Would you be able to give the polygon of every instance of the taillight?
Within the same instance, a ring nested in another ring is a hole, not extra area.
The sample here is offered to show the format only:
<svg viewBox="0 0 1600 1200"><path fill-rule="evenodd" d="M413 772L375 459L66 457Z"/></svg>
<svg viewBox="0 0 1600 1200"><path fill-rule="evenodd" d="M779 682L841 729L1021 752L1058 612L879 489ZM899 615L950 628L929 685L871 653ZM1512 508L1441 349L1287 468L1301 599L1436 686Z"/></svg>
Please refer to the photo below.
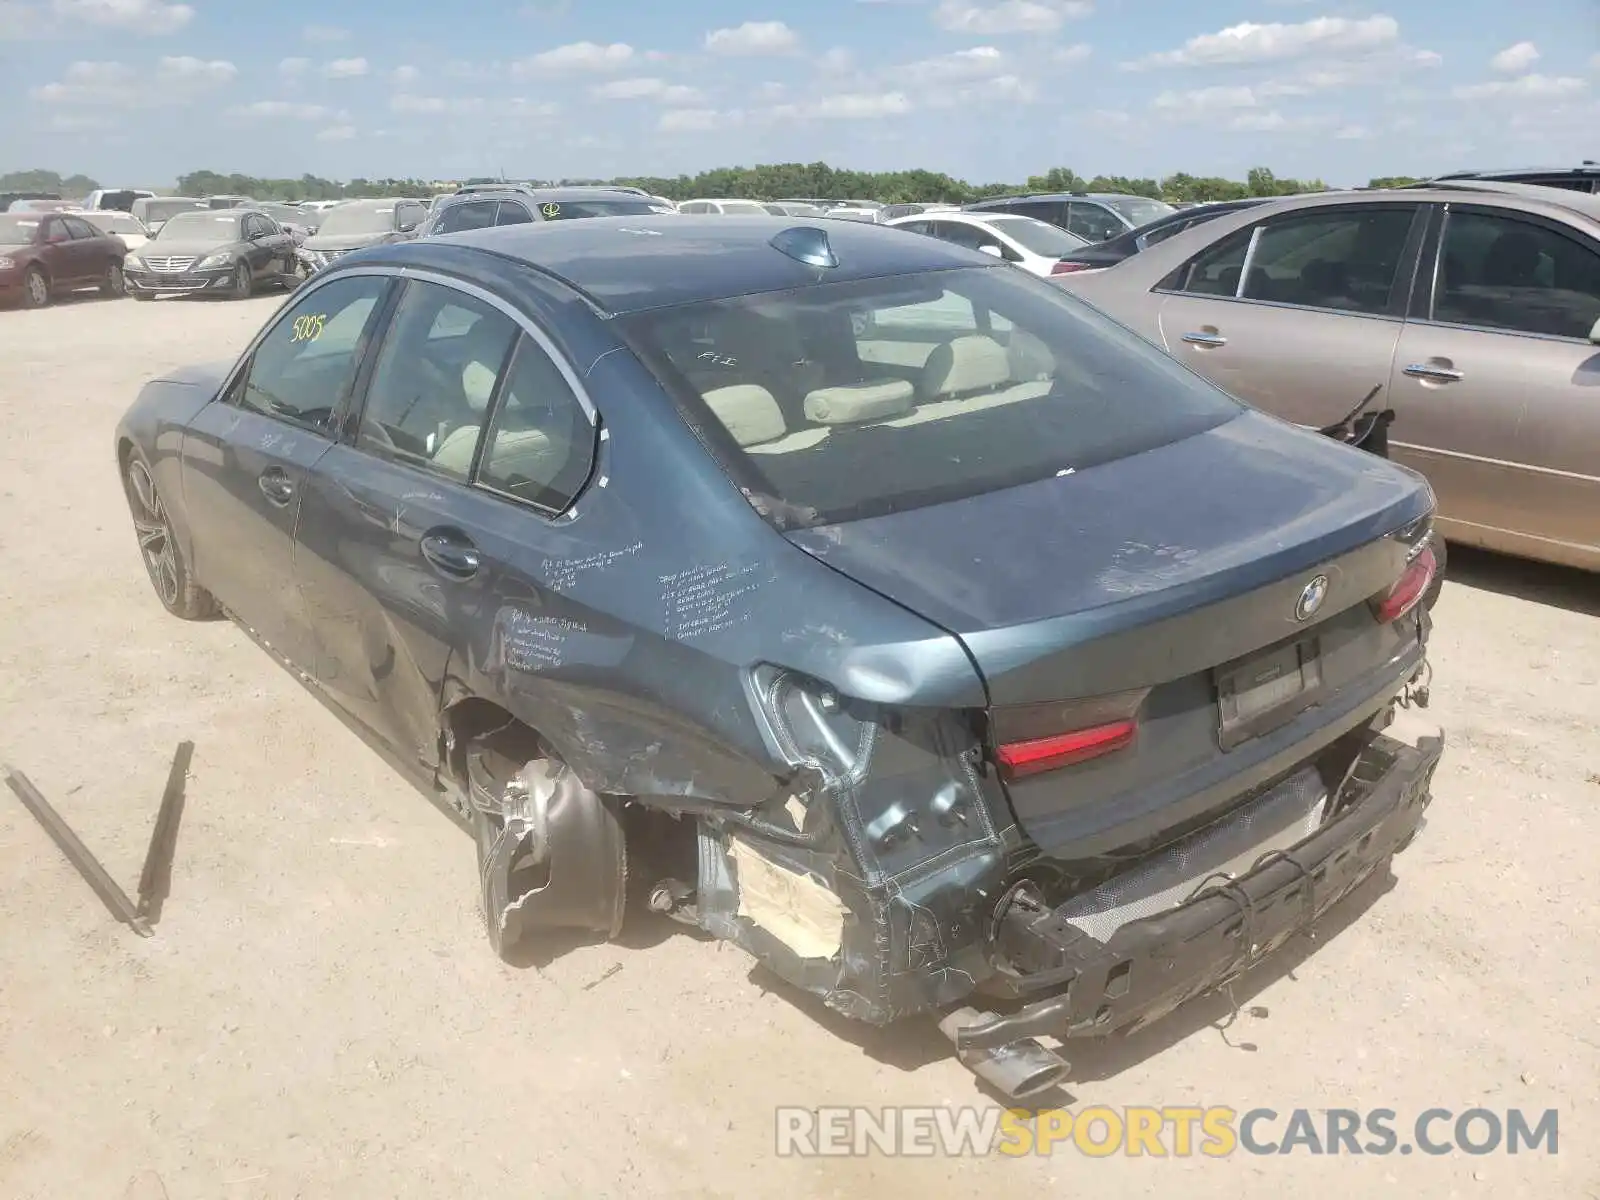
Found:
<svg viewBox="0 0 1600 1200"><path fill-rule="evenodd" d="M1401 576L1389 591L1373 601L1374 614L1379 623L1386 624L1399 620L1415 608L1433 582L1437 569L1437 558L1431 545L1424 545L1410 560Z"/></svg>
<svg viewBox="0 0 1600 1200"><path fill-rule="evenodd" d="M1026 741L1000 745L997 755L1003 775L1007 780L1015 780L1095 759L1127 748L1134 742L1138 723L1131 718L1094 727Z"/></svg>
<svg viewBox="0 0 1600 1200"><path fill-rule="evenodd" d="M1062 260L1053 265L1050 273L1053 275L1076 272L1089 269L1092 264Z"/></svg>

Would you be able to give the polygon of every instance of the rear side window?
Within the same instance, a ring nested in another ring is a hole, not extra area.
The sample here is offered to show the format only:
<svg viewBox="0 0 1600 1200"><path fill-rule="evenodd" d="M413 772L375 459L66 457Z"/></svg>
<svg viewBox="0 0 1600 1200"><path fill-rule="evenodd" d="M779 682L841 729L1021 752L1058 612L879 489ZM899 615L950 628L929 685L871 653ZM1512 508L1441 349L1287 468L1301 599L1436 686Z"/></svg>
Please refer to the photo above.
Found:
<svg viewBox="0 0 1600 1200"><path fill-rule="evenodd" d="M533 218L527 208L520 203L512 201L502 201L499 206L495 221L496 226L501 226L533 222Z"/></svg>
<svg viewBox="0 0 1600 1200"><path fill-rule="evenodd" d="M627 338L675 396L713 454L770 521L783 528L844 521L951 500L1077 471L1188 437L1229 420L1241 410L1238 404L1143 340L1042 280L1008 268L970 268L833 284L637 314L622 320Z"/></svg>
<svg viewBox="0 0 1600 1200"><path fill-rule="evenodd" d="M1503 216L1470 212L1450 212L1444 231L1432 318L1448 323L1586 340L1600 317L1600 255L1573 239L1543 226Z"/></svg>
<svg viewBox="0 0 1600 1200"><path fill-rule="evenodd" d="M406 463L460 482L468 480L483 423L518 332L512 319L472 297L436 284L414 281L409 284L387 332L367 393L356 441L358 448L383 458Z"/></svg>
<svg viewBox="0 0 1600 1200"><path fill-rule="evenodd" d="M518 345L486 439L478 475L481 484L554 513L564 510L580 492L593 467L596 430L566 378L539 345L525 335Z"/></svg>
<svg viewBox="0 0 1600 1200"><path fill-rule="evenodd" d="M1355 313L1377 314L1387 311L1415 214L1414 206L1371 206L1350 210L1327 210L1270 220L1231 235L1191 260L1166 285L1190 294L1224 296Z"/></svg>
<svg viewBox="0 0 1600 1200"><path fill-rule="evenodd" d="M1074 201L1069 204L1065 226L1067 230L1090 242L1098 242L1108 240L1126 231L1127 225L1109 209L1096 203Z"/></svg>

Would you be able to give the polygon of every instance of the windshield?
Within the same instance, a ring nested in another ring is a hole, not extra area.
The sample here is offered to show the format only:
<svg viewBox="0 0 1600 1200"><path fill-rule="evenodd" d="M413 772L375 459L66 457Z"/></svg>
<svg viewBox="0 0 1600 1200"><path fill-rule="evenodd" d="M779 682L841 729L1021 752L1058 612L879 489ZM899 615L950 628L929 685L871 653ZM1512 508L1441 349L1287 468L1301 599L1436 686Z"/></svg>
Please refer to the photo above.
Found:
<svg viewBox="0 0 1600 1200"><path fill-rule="evenodd" d="M1063 257L1076 251L1088 244L1086 240L1058 227L1037 219L1018 215L992 217L984 222L1009 237L1031 253L1049 257Z"/></svg>
<svg viewBox="0 0 1600 1200"><path fill-rule="evenodd" d="M86 215L86 219L102 231L119 234L145 235L146 230L133 216L119 212L95 212Z"/></svg>
<svg viewBox="0 0 1600 1200"><path fill-rule="evenodd" d="M345 235L362 235L392 232L395 227L395 208L391 204L379 207L351 206L340 206L328 211L320 223L319 234L328 236Z"/></svg>
<svg viewBox="0 0 1600 1200"><path fill-rule="evenodd" d="M205 206L201 201L179 199L169 200L156 199L136 202L146 221L152 223L164 222L179 213L204 210Z"/></svg>
<svg viewBox="0 0 1600 1200"><path fill-rule="evenodd" d="M1116 211L1136 227L1178 211L1172 206L1156 199L1120 198L1104 198L1104 203Z"/></svg>
<svg viewBox="0 0 1600 1200"><path fill-rule="evenodd" d="M257 208L280 223L288 222L304 224L308 213L299 208L291 205L267 204L269 205L258 205Z"/></svg>
<svg viewBox="0 0 1600 1200"><path fill-rule="evenodd" d="M184 240L209 242L219 244L240 240L241 217L211 211L180 212L168 219L155 236L156 240L172 242Z"/></svg>
<svg viewBox="0 0 1600 1200"><path fill-rule="evenodd" d="M37 219L12 215L0 215L0 245L15 246L31 245L41 222Z"/></svg>
<svg viewBox="0 0 1600 1200"><path fill-rule="evenodd" d="M548 220L570 219L596 217L641 215L671 211L647 199L601 199L565 200L558 202L541 202L539 211Z"/></svg>
<svg viewBox="0 0 1600 1200"><path fill-rule="evenodd" d="M846 521L954 500L1089 468L1192 436L1234 418L1242 406L1151 345L1045 281L1016 270L994 267L957 269L809 287L634 314L620 322L629 341L677 398L684 418L764 516L782 529Z"/></svg>

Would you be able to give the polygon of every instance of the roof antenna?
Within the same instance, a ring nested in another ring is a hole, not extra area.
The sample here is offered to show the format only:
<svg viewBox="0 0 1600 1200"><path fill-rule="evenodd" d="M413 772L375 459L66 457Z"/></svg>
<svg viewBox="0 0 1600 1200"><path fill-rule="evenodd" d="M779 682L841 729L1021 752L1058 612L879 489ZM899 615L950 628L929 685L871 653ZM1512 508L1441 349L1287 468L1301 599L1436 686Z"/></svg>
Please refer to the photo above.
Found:
<svg viewBox="0 0 1600 1200"><path fill-rule="evenodd" d="M796 261L818 268L832 268L839 266L839 260L829 243L826 231L817 227L798 226L781 231L770 240L769 245Z"/></svg>

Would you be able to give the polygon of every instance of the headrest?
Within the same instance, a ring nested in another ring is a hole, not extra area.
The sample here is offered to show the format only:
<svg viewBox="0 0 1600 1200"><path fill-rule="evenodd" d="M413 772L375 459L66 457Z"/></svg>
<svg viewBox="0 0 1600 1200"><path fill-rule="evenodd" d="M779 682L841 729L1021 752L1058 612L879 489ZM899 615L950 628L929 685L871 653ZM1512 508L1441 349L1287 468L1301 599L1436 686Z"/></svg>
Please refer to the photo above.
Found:
<svg viewBox="0 0 1600 1200"><path fill-rule="evenodd" d="M704 400L740 446L748 446L781 438L787 433L787 427L777 401L769 391L756 385L732 385L704 392Z"/></svg>
<svg viewBox="0 0 1600 1200"><path fill-rule="evenodd" d="M896 380L887 382L823 388L808 393L804 402L804 413L809 420L825 425L851 424L897 416L911 411L916 393L908 381Z"/></svg>
<svg viewBox="0 0 1600 1200"><path fill-rule="evenodd" d="M1011 380L1018 382L1032 382L1054 378L1057 366L1055 356L1042 339L1019 328L1014 327L1008 340L1007 353Z"/></svg>
<svg viewBox="0 0 1600 1200"><path fill-rule="evenodd" d="M498 377L496 366L486 364L476 357L467 362L462 370L462 385L469 407L475 412L482 412L486 410L493 393Z"/></svg>
<svg viewBox="0 0 1600 1200"><path fill-rule="evenodd" d="M938 345L930 355L924 368L920 392L923 399L951 398L981 391L1008 382L1011 377L1011 367L1005 348L993 339L983 335L966 335Z"/></svg>

